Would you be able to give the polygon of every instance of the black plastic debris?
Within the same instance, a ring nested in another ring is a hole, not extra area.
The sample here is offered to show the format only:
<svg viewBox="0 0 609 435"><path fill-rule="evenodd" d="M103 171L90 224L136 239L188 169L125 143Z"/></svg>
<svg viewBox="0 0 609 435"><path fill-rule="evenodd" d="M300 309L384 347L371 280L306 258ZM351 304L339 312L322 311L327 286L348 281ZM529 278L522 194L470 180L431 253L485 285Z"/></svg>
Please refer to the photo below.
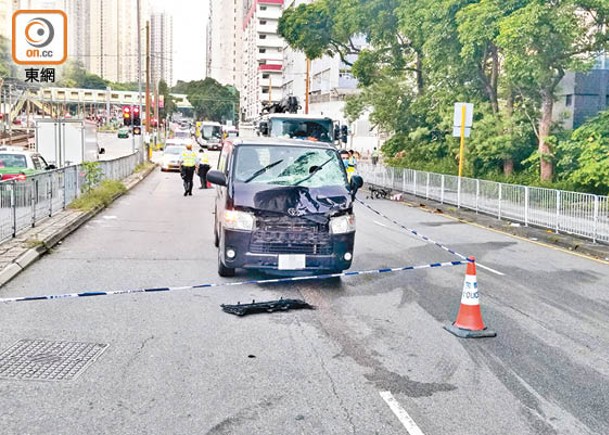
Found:
<svg viewBox="0 0 609 435"><path fill-rule="evenodd" d="M238 316L243 316L249 314L279 311L287 311L291 309L315 309L316 307L309 304L303 300L297 299L285 299L281 298L280 300L260 302L252 301L252 303L242 304L239 302L235 305L222 304L221 307L227 313L234 314Z"/></svg>

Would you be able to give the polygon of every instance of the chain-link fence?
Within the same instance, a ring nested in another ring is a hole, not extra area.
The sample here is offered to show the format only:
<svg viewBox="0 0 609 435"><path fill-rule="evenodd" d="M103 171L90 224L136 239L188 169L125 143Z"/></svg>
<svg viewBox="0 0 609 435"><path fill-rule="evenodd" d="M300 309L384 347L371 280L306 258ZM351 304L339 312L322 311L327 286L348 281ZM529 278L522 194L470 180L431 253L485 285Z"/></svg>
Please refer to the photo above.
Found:
<svg viewBox="0 0 609 435"><path fill-rule="evenodd" d="M381 165L359 164L359 172L367 183L401 192L413 194L420 197L473 210L477 212L495 216L500 219L507 219L529 225L545 228L590 239L595 242L609 243L609 197L588 194L493 182L401 168L386 167Z"/></svg>
<svg viewBox="0 0 609 435"><path fill-rule="evenodd" d="M46 172L21 179L17 178L0 182L0 242L15 236L21 231L33 227L39 222L61 211L81 194L82 187L85 183L85 170L80 164ZM143 161L141 153L137 152L130 155L112 160L99 162L103 175L103 179L121 180L133 173L136 166Z"/></svg>

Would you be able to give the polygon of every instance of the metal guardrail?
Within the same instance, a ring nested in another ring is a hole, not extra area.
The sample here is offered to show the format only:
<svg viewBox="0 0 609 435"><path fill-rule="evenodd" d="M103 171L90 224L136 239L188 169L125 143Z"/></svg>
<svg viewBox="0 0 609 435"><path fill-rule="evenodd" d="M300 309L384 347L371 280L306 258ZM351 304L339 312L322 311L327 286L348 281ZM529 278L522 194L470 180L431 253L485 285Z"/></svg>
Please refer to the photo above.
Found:
<svg viewBox="0 0 609 435"><path fill-rule="evenodd" d="M402 168L386 167L379 164L360 164L358 168L360 173L368 183L432 200L473 210L477 213L481 213L529 225L578 236L597 242L609 243L609 197L597 195L509 184L447 175Z"/></svg>
<svg viewBox="0 0 609 435"><path fill-rule="evenodd" d="M15 179L0 182L0 243L15 236L20 232L27 229L65 209L72 201L81 195L85 179L85 173L81 165L74 165L31 176L22 181ZM130 155L111 160L99 162L103 175L103 179L121 180L132 174L136 166L143 161L141 154L137 152Z"/></svg>

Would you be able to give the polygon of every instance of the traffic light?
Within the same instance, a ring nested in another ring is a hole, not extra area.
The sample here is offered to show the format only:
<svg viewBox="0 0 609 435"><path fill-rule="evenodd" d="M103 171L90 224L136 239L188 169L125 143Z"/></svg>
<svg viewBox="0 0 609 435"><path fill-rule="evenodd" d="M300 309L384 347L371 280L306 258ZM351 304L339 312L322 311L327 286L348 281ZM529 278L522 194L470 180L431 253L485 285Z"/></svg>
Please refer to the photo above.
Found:
<svg viewBox="0 0 609 435"><path fill-rule="evenodd" d="M341 128L341 140L343 143L347 143L348 141L348 135L349 133L347 125L342 125Z"/></svg>
<svg viewBox="0 0 609 435"><path fill-rule="evenodd" d="M141 135L141 127L139 126L134 126L133 129L133 135ZM135 117L134 120L135 122Z"/></svg>
<svg viewBox="0 0 609 435"><path fill-rule="evenodd" d="M340 127L337 123L334 127L333 137L334 141L339 141L340 139Z"/></svg>
<svg viewBox="0 0 609 435"><path fill-rule="evenodd" d="M130 126L132 123L131 113L131 109L129 106L125 106L124 108L123 106L123 120L124 126Z"/></svg>
<svg viewBox="0 0 609 435"><path fill-rule="evenodd" d="M141 125L140 110L139 106L134 106L133 109L133 125L135 126L139 126Z"/></svg>

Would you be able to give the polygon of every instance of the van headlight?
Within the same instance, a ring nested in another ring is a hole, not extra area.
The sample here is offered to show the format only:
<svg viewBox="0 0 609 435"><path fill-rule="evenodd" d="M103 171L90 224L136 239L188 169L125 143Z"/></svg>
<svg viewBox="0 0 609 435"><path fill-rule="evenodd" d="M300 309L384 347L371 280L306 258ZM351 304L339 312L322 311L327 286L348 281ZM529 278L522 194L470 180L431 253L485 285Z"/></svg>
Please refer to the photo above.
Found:
<svg viewBox="0 0 609 435"><path fill-rule="evenodd" d="M332 234L342 234L356 231L355 216L351 214L347 214L349 215L345 215L333 218L330 221L330 230Z"/></svg>
<svg viewBox="0 0 609 435"><path fill-rule="evenodd" d="M246 231L253 231L254 229L255 219L253 215L249 213L235 210L226 210L224 214L224 227L228 229Z"/></svg>

